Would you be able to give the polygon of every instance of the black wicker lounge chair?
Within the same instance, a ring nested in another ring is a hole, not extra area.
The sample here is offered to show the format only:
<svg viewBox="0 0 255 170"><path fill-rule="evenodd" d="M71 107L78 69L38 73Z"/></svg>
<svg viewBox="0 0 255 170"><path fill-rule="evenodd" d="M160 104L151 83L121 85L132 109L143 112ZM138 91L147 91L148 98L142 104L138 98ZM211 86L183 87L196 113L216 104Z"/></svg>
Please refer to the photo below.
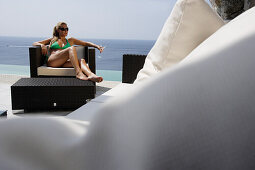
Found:
<svg viewBox="0 0 255 170"><path fill-rule="evenodd" d="M128 54L127 54L124 54L123 57L122 77L122 83L133 83L136 78L136 77L138 73L143 67L145 60L145 59L147 55Z"/></svg>
<svg viewBox="0 0 255 170"><path fill-rule="evenodd" d="M54 68L46 67L45 60L45 56L43 56L41 52L41 48L37 46L34 46L29 48L30 69L30 73L31 77L64 77L62 76L69 77L74 77L74 69L72 68ZM77 52L78 58L84 58L88 64L89 67L94 74L96 72L95 55L95 49L82 46L77 46Z"/></svg>

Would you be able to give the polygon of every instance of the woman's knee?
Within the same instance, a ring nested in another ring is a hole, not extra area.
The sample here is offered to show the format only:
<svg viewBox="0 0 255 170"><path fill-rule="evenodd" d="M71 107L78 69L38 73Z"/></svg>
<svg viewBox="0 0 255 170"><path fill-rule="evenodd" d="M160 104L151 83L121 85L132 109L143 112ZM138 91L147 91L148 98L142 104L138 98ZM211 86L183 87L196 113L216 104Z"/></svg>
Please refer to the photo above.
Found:
<svg viewBox="0 0 255 170"><path fill-rule="evenodd" d="M75 47L71 46L72 47L68 47L67 50L70 56L71 55L75 55L73 54L77 51L75 51Z"/></svg>
<svg viewBox="0 0 255 170"><path fill-rule="evenodd" d="M76 50L74 46L69 47L67 48L68 50L74 52L72 51Z"/></svg>
<svg viewBox="0 0 255 170"><path fill-rule="evenodd" d="M69 51L71 51L67 48L68 49L65 49L60 52L61 54L59 55L64 55L65 56L69 55Z"/></svg>

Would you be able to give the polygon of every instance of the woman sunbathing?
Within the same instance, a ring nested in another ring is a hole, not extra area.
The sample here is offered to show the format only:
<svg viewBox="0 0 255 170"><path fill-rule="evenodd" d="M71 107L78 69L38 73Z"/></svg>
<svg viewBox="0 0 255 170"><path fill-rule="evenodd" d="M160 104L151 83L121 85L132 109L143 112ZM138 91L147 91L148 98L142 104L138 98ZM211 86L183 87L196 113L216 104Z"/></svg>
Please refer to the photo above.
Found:
<svg viewBox="0 0 255 170"><path fill-rule="evenodd" d="M105 49L101 46L92 43L79 40L78 39L72 38L67 39L66 37L68 33L69 28L68 30L67 24L63 22L60 22L54 27L53 32L53 37L48 39L36 42L33 43L34 46L41 46L42 50L42 54L46 56L46 60L47 66L54 67L74 67L76 73L76 77L79 79L84 80L90 80L94 82L102 82L103 78L94 74L90 69L84 59L78 60L77 55L76 48L72 45L79 45L93 47L97 48L100 52L101 53ZM47 53L47 49L46 45L50 45L50 54L48 57Z"/></svg>

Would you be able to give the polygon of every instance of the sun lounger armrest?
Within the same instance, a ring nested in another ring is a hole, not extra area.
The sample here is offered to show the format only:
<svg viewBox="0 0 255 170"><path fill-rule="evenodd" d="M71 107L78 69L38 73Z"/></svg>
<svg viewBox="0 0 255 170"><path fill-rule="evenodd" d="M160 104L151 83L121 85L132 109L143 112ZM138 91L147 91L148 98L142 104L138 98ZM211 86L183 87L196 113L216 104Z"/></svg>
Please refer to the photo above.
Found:
<svg viewBox="0 0 255 170"><path fill-rule="evenodd" d="M43 66L44 61L44 57L42 55L41 51L41 47L37 46L32 46L34 47L29 47L29 53L30 61L29 59L30 63L30 76L33 77L38 77L37 71L37 67L41 66L42 64Z"/></svg>
<svg viewBox="0 0 255 170"><path fill-rule="evenodd" d="M122 82L125 83L133 83L136 78L138 73L143 67L145 61L146 55L128 54L124 54L123 57L122 75Z"/></svg>

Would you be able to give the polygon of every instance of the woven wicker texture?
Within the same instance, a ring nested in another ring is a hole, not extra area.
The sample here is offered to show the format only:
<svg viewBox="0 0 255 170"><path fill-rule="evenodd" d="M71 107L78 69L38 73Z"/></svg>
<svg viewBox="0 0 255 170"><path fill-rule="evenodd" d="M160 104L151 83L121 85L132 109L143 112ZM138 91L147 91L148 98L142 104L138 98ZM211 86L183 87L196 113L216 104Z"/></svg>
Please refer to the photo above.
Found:
<svg viewBox="0 0 255 170"><path fill-rule="evenodd" d="M74 78L22 78L14 84L12 85L15 86L95 86L95 84L93 82L89 81L85 81Z"/></svg>
<svg viewBox="0 0 255 170"><path fill-rule="evenodd" d="M15 83L11 87L12 109L14 110L19 109L23 109L27 112L31 110L42 110L63 109L75 109L85 104L87 99L91 99L95 97L96 90L95 83L89 81L85 81L74 78L22 78Z"/></svg>
<svg viewBox="0 0 255 170"><path fill-rule="evenodd" d="M128 54L124 54L123 56L123 60L122 77L122 82L125 83L133 83L137 76L137 74L143 67L145 61L146 55Z"/></svg>

